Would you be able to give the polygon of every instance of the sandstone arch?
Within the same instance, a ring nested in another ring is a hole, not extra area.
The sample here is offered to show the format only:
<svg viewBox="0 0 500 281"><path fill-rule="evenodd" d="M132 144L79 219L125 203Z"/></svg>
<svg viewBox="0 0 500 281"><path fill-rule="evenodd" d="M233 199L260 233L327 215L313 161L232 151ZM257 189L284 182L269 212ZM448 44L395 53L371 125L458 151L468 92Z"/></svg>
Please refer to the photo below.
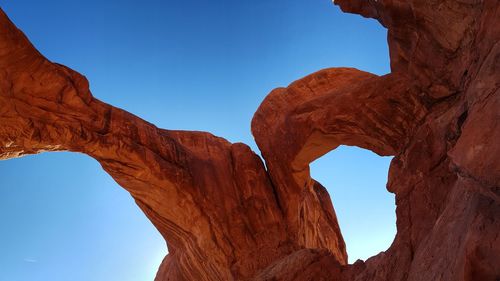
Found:
<svg viewBox="0 0 500 281"><path fill-rule="evenodd" d="M338 68L320 71L270 94L259 108L252 122L252 129L267 165L244 144L232 144L209 133L163 130L131 114L93 98L84 77L72 70L45 59L10 21L4 13L0 13L0 160L47 151L68 150L87 154L96 159L111 176L134 197L137 203L168 242L170 252L161 265L156 280L494 280L500 277L500 237L500 150L500 110L499 80L500 74L500 6L496 0L474 1L388 1L336 0L343 10L378 19L389 31L392 73L381 77L353 69ZM383 155L395 155L390 170L388 189L396 194L398 235L391 248L365 262L347 266L345 248L331 203L323 187L308 176L308 163L340 144L357 145Z"/></svg>

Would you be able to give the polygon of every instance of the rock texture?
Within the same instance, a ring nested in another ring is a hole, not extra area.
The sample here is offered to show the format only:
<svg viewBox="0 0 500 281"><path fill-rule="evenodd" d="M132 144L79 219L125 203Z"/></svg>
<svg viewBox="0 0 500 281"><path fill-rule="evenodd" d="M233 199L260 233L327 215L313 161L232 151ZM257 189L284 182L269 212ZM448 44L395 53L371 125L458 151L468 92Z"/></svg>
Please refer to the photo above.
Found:
<svg viewBox="0 0 500 281"><path fill-rule="evenodd" d="M336 0L335 4L345 11L376 19L387 28L392 72L382 77L354 69L336 68L323 70L274 91L265 99L252 120L252 130L267 165L243 143L232 144L223 139L204 132L174 131L161 129L131 114L95 99L91 94L85 77L66 67L49 61L42 56L0 9L0 160L41 152L64 150L84 153L96 159L109 174L134 197L137 203L167 241L169 252L160 267L156 280L350 280L500 280L500 3L496 0L405 0ZM387 188L397 196L397 236L388 251L348 266L345 246L329 196L324 188L310 177L308 164L341 144L359 146L383 155L393 155Z"/></svg>

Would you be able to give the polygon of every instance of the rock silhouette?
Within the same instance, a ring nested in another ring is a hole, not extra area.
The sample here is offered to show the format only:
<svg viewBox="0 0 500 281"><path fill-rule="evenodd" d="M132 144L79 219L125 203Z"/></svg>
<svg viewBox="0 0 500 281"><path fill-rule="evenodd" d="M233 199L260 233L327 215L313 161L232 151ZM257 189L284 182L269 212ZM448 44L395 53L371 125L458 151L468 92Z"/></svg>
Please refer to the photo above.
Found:
<svg viewBox="0 0 500 281"><path fill-rule="evenodd" d="M409 280L500 280L500 3L496 0L427 1L421 0L335 0L344 11L376 19L387 28L391 62L391 74L378 76L351 68L325 69L271 92L259 107L252 121L252 130L267 166L246 144L229 142L209 133L161 129L127 112L97 100L91 95L86 77L66 67L49 61L38 52L0 9L0 160L49 151L71 151L84 153L96 159L115 181L128 191L168 243L169 253L160 266L156 280ZM393 155L387 188L396 195L397 233L395 240L388 250L369 259L349 265L344 243L329 195L321 185L309 176L309 163L340 145L353 145L368 149L380 155Z"/></svg>

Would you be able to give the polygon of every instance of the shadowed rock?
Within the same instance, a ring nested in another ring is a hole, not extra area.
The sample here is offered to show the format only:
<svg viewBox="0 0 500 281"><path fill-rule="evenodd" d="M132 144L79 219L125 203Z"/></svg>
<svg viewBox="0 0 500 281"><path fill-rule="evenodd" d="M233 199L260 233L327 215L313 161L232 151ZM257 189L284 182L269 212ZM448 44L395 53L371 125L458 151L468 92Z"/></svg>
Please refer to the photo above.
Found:
<svg viewBox="0 0 500 281"><path fill-rule="evenodd" d="M139 206L167 241L169 252L159 269L156 280L453 280L496 280L500 278L500 57L500 6L497 0L469 1L335 0L343 10L379 20L388 30L392 73L382 77L351 68L325 69L271 92L258 109L252 121L252 130L267 165L243 143L234 144L205 132L176 131L160 129L136 116L95 99L91 94L85 77L66 67L49 61L41 55L0 9L0 160L48 151L71 151L84 153L96 159L115 180L133 196ZM393 155L387 188L396 195L397 235L388 251L348 266L345 246L331 201L325 189L310 177L308 164L340 145L353 145L371 150L380 155Z"/></svg>

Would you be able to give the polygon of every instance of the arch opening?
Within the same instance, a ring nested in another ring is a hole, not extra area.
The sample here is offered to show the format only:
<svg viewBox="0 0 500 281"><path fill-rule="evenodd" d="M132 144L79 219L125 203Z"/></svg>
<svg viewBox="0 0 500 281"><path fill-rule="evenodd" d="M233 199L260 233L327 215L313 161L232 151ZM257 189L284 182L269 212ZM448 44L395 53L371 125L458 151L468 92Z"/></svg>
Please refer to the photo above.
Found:
<svg viewBox="0 0 500 281"><path fill-rule="evenodd" d="M69 280L81 281L88 280L102 281L109 280L153 280L160 264L166 253L166 246L162 237L135 203L132 197L111 178L100 166L97 162L86 155L66 152L44 153L0 162L0 202L4 211L0 213L2 224L0 239L2 275L6 280L17 280L21 281L44 280L62 281ZM24 176L19 178L19 171L24 171Z"/></svg>
<svg viewBox="0 0 500 281"><path fill-rule="evenodd" d="M382 157L368 150L352 146L339 146L338 148L321 157L310 164L311 176L325 187L328 191L332 200L344 240L345 240L349 264L354 263L357 259L365 260L389 248L395 238L396 230L395 195L386 190L386 186L389 166L392 157Z"/></svg>

